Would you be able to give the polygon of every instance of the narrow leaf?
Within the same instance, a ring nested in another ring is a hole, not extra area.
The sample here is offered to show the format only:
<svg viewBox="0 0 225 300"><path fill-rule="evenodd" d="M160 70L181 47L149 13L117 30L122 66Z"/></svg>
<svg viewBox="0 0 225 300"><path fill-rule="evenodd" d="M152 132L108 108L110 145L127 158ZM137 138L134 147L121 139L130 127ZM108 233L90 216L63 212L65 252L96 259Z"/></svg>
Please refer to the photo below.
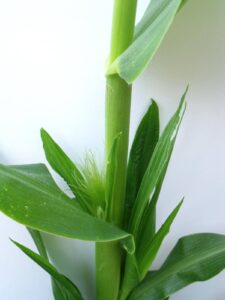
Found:
<svg viewBox="0 0 225 300"><path fill-rule="evenodd" d="M171 225L177 214L183 202L182 200L177 207L173 211L159 230L154 236L154 238L150 238L146 237L144 241L140 252L140 246L137 242L138 247L137 248L136 255L127 255L125 267L124 278L122 288L122 299L126 299L129 294L140 282L145 276L156 256L164 239L169 232Z"/></svg>
<svg viewBox="0 0 225 300"><path fill-rule="evenodd" d="M164 170L161 175L159 179L152 197L150 200L150 204L147 205L143 214L143 217L139 226L137 236L137 241L136 241L139 246L139 250L146 242L146 240L151 241L155 233L156 221L156 206L161 190L162 186L169 162L169 159L166 166L165 164Z"/></svg>
<svg viewBox="0 0 225 300"><path fill-rule="evenodd" d="M170 159L175 142L179 127L183 117L186 106L185 98L187 90L182 97L180 104L176 112L166 127L156 146L150 162L148 167L143 178L133 209L131 218L130 227L131 232L136 236L138 232L138 228L140 224L143 217L144 212L148 204L149 198L151 202L151 199L154 194L157 187L161 180Z"/></svg>
<svg viewBox="0 0 225 300"><path fill-rule="evenodd" d="M16 221L36 230L47 232L53 234L76 239L95 241L111 241L125 239L124 242L132 253L134 245L132 236L120 229L110 224L96 218L80 210L75 201L63 193L54 182L46 167L42 165L42 169L45 169L45 181L38 176L10 167L0 165L0 210L5 214ZM40 164L36 167L40 170Z"/></svg>
<svg viewBox="0 0 225 300"><path fill-rule="evenodd" d="M197 281L204 281L211 278L220 272L225 268L225 237L224 235L209 233L201 233L184 237L180 239L160 269L149 276L135 289L129 298L129 300L163 300L177 291Z"/></svg>
<svg viewBox="0 0 225 300"><path fill-rule="evenodd" d="M24 246L14 241L13 242L14 244L29 257L40 266L47 272L57 281L70 293L74 300L81 300L83 299L79 291L75 285L66 277L58 272L53 265L50 264L47 259L37 254L31 250Z"/></svg>
<svg viewBox="0 0 225 300"><path fill-rule="evenodd" d="M118 57L108 69L107 74L112 74L117 73L128 83L132 83L146 68L152 59L154 55L159 47L165 35L170 27L177 12L180 7L182 0L152 0L147 8L145 13L141 20L137 26L135 32L134 40L132 44Z"/></svg>
<svg viewBox="0 0 225 300"><path fill-rule="evenodd" d="M33 240L35 244L40 255L48 261L49 261L46 248L44 244L44 242L41 235L39 231L28 228L27 228L30 233ZM66 293L64 290L63 286L52 277L51 281L52 283L52 287L54 298L56 300L68 300L68 296L67 298Z"/></svg>
<svg viewBox="0 0 225 300"><path fill-rule="evenodd" d="M59 146L55 142L47 132L43 129L41 129L41 136L47 160L54 170L67 182L69 186L73 189L74 178L78 177L79 180L83 180L83 178L82 174L78 168L72 161Z"/></svg>
<svg viewBox="0 0 225 300"><path fill-rule="evenodd" d="M113 206L115 202L113 198L115 187L116 189L116 179L115 175L117 172L118 165L117 160L118 148L121 135L121 133L119 133L115 138L112 147L107 161L106 174L106 200L107 206L106 210L108 214L107 219L109 220L113 220L114 218L113 213L114 209Z"/></svg>
<svg viewBox="0 0 225 300"><path fill-rule="evenodd" d="M49 262L49 260L46 248L42 237L40 232L39 231L28 228L27 228L30 233L33 240L35 244L40 255L41 256L44 258ZM70 300L71 297L69 295L64 288L63 285L51 276L52 289L54 297L55 300Z"/></svg>
<svg viewBox="0 0 225 300"><path fill-rule="evenodd" d="M124 275L123 279L120 294L120 298L118 299L122 300L127 299L127 297L133 289L137 286L140 281L140 276L137 263L135 254L129 255L131 254L127 254L126 258L124 271Z"/></svg>
<svg viewBox="0 0 225 300"><path fill-rule="evenodd" d="M41 235L39 231L28 228L27 228L35 244L40 255L45 258L48 259L48 257L45 245L44 246L44 242Z"/></svg>
<svg viewBox="0 0 225 300"><path fill-rule="evenodd" d="M137 256L138 266L140 274L140 278L143 279L151 266L160 248L162 243L166 236L169 232L171 226L177 214L178 213L183 202L183 200L182 200L175 209L174 209L165 222L161 227L152 240L147 239L141 249L141 252L138 248Z"/></svg>
<svg viewBox="0 0 225 300"><path fill-rule="evenodd" d="M131 149L128 163L127 180L125 214L125 224L127 224L130 214L144 175L154 150L159 138L159 114L158 107L155 101L152 100L152 102L150 106L141 121L136 132L133 143Z"/></svg>
<svg viewBox="0 0 225 300"><path fill-rule="evenodd" d="M72 160L69 158L61 148L44 129L41 129L41 136L46 157L47 160L51 166L65 181L69 186L71 190L76 197L77 202L79 202L80 206L87 212L91 213L92 211L91 207L91 203L85 201L85 198L81 196L81 191L80 186L84 185L85 180L82 173Z"/></svg>
<svg viewBox="0 0 225 300"><path fill-rule="evenodd" d="M56 300L69 300L67 294L66 296L66 292L63 288L62 285L59 284L57 280L53 279L52 280L52 287L54 298Z"/></svg>

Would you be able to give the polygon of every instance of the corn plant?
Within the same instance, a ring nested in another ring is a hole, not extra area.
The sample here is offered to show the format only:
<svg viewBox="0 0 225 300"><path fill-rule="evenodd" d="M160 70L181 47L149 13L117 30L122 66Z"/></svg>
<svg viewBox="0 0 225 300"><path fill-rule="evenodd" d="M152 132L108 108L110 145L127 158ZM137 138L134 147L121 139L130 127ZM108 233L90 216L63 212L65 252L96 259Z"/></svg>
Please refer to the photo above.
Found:
<svg viewBox="0 0 225 300"><path fill-rule="evenodd" d="M0 210L14 220L26 226L32 237L37 249L37 254L16 241L12 242L51 276L53 294L55 300L79 300L84 299L76 284L59 272L51 262L42 236L43 232L64 237L96 242L96 300L166 300L177 291L196 281L204 281L216 275L225 268L225 236L213 233L199 233L180 238L162 265L158 270L152 270L152 264L182 205L182 198L160 228L156 228L156 211L157 203L181 122L185 111L187 88L183 95L177 110L160 136L159 112L157 103L152 100L137 129L129 154L128 152L131 96L133 83L145 69L152 59L175 17L186 1L178 0L152 0L139 23L135 26L137 0L115 0L112 27L111 47L106 69L106 110L105 163L103 169L99 168L93 157L89 156L81 166L70 159L61 148L45 130L41 128L41 136L46 157L51 167L64 179L74 197L69 196L57 186L48 169L44 164L21 165L11 166L0 165Z"/></svg>

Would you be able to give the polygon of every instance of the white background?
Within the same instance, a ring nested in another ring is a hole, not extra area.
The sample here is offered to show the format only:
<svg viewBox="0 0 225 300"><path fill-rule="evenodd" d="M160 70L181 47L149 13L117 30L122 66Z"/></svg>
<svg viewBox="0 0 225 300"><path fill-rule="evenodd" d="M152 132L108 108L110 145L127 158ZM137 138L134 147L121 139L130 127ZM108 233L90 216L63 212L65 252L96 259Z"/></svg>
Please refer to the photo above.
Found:
<svg viewBox="0 0 225 300"><path fill-rule="evenodd" d="M92 149L98 157L102 157L104 144L104 65L107 58L113 0L99 0L95 1L57 0L0 0L0 162L10 164L45 162L39 135L40 127L45 127L73 158L79 161L87 149ZM134 85L131 131L132 138L138 122L151 97L158 101L161 111L162 127L177 107L179 98L189 82L190 90L188 97L188 108L178 138L158 207L159 225L185 194L185 203L159 256L155 265L159 266L168 252L180 236L196 232L216 232L225 233L225 95L224 81L225 77L225 0L190 0L184 10L180 13L149 68ZM0 300L52 300L48 276L9 242L8 236L34 249L33 244L25 229L1 214L0 221ZM45 237L54 260L61 270L76 281L90 300L94 299L93 285L94 265L93 245L69 240ZM225 296L225 272L211 281L193 285L170 298L174 300L223 300ZM139 0L139 18L149 0Z"/></svg>

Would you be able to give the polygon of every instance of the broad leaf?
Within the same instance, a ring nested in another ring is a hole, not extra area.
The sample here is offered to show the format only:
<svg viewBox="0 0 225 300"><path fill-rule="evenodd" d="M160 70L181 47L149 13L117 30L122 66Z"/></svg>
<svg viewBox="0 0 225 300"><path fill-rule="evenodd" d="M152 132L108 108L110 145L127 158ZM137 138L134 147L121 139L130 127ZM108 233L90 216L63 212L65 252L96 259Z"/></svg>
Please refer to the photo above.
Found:
<svg viewBox="0 0 225 300"><path fill-rule="evenodd" d="M180 239L160 269L149 276L135 289L129 298L129 300L163 300L172 294L194 282L208 280L220 272L225 268L225 237L224 235L209 233L201 233L184 237Z"/></svg>
<svg viewBox="0 0 225 300"><path fill-rule="evenodd" d="M141 222L147 205L150 197L150 202L161 180L170 159L175 142L179 127L183 117L186 106L185 98L187 90L182 97L180 104L177 111L172 118L165 129L156 146L148 167L143 178L133 209L131 218L130 227L131 232L136 236L138 232L138 228ZM153 207L155 207L155 203Z"/></svg>
<svg viewBox="0 0 225 300"><path fill-rule="evenodd" d="M142 279L143 279L151 266L160 248L162 243L166 236L169 232L171 226L176 216L179 211L183 201L181 201L175 209L174 209L165 222L161 227L152 240L147 239L141 249L141 252L138 248L137 256L138 266L141 280Z"/></svg>
<svg viewBox="0 0 225 300"><path fill-rule="evenodd" d="M14 244L28 256L35 262L40 266L54 278L60 285L58 287L56 282L57 290L57 295L59 295L60 291L62 296L63 292L60 288L62 285L65 290L65 292L70 294L70 298L72 300L72 299L77 300L81 300L83 299L79 291L75 285L66 277L58 272L54 266L50 264L48 260L45 258L37 254L31 250L24 246L14 241L13 242ZM69 298L64 298L65 300Z"/></svg>
<svg viewBox="0 0 225 300"><path fill-rule="evenodd" d="M51 177L49 175L45 166L40 164L35 164L37 165L31 165L13 166L13 168L21 171L25 171L28 174L32 176L38 176L39 180L41 180L44 182L49 182L49 184L55 184ZM28 227L29 228L27 228L35 244L40 255L49 261L47 251L42 237L40 232L36 230L32 229ZM72 297L68 295L64 289L63 286L52 277L52 287L55 300L68 300Z"/></svg>
<svg viewBox="0 0 225 300"><path fill-rule="evenodd" d="M141 121L136 132L132 146L130 152L128 164L127 179L126 195L125 214L125 224L127 224L130 214L144 175L154 150L159 138L159 114L158 107L155 101L153 101Z"/></svg>
<svg viewBox="0 0 225 300"><path fill-rule="evenodd" d="M124 242L132 253L134 246L131 235L112 225L96 218L80 210L75 200L70 198L62 192L54 182L50 174L44 165L37 165L37 168L43 170L44 175L37 175L27 171L27 167L20 170L16 168L0 165L0 210L5 214L16 221L36 230L47 232L53 234L71 238L101 242L106 241L111 241L125 239ZM31 169L35 168L34 164Z"/></svg>
<svg viewBox="0 0 225 300"><path fill-rule="evenodd" d="M129 83L132 83L146 68L152 59L154 55L159 47L165 35L170 27L177 12L182 4L182 0L152 0L147 8L145 13L141 20L137 26L135 32L133 43L110 65L107 71L107 75L118 73L123 79Z"/></svg>

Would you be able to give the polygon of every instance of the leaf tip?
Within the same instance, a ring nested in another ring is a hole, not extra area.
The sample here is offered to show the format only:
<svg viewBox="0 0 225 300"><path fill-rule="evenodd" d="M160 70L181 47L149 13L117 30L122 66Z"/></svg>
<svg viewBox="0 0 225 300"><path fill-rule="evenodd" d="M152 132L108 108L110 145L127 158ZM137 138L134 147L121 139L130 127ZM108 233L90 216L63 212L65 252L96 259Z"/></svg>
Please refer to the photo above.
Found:
<svg viewBox="0 0 225 300"><path fill-rule="evenodd" d="M40 130L40 134L42 138L46 136L47 135L48 135L47 131L42 127Z"/></svg>
<svg viewBox="0 0 225 300"><path fill-rule="evenodd" d="M13 244L19 248L21 248L21 244L20 244L16 241L11 238L8 239L13 243Z"/></svg>

